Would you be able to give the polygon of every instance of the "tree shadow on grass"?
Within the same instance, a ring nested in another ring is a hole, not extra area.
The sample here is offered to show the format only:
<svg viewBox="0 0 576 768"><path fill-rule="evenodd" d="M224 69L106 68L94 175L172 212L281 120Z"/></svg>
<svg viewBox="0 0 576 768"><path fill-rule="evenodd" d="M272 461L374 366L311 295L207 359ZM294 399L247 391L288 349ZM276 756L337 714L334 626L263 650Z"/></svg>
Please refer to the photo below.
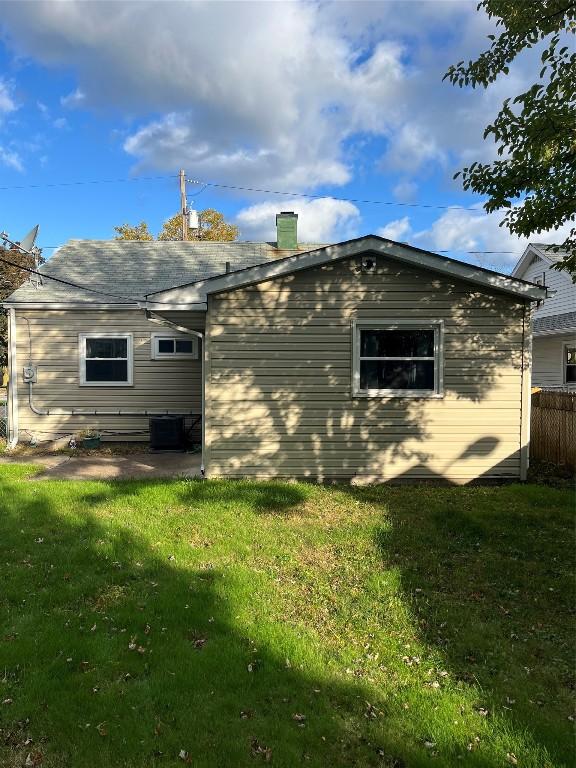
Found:
<svg viewBox="0 0 576 768"><path fill-rule="evenodd" d="M158 553L144 537L98 512L98 505L111 500L105 491L98 497L90 486L84 495L77 484L1 482L0 489L3 511L0 520L0 559L4 566L0 644L3 674L2 699L11 701L1 708L0 764L22 766L28 754L44 766L157 766L189 764L196 766L248 766L270 762L274 765L400 766L404 763L385 753L371 720L364 717L366 695L360 685L342 683L327 675L314 674L295 657L288 666L284 652L290 653L289 637L285 648L244 634L235 612L239 610L233 573L224 568L187 567ZM245 502L261 508L265 501L275 510L288 493L284 484L262 486ZM218 492L191 485L197 501ZM118 484L119 497L130 489L130 484ZM229 496L225 485L219 485L225 500Z"/></svg>
<svg viewBox="0 0 576 768"><path fill-rule="evenodd" d="M574 743L570 721L575 686L573 670L574 600L573 502L568 495L547 488L515 485L497 488L403 488L369 487L355 491L353 496L386 508L387 525L378 528L374 539L386 568L398 568L405 601L410 608L419 639L431 657L441 658L453 684L476 692L476 709L488 721L497 718L510 733L526 733L529 739L549 752L555 762L542 765L573 765ZM518 765L525 764L518 753Z"/></svg>
<svg viewBox="0 0 576 768"><path fill-rule="evenodd" d="M94 504L105 503L136 495L142 495L151 489L164 487L167 482L172 482L180 488L179 497L188 505L205 505L214 502L221 506L233 505L246 507L258 511L289 512L306 500L307 496L301 484L278 481L236 481L217 480L211 481L195 478L170 481L162 480L140 481L136 483L129 481L111 481L98 483L101 488L83 495L84 500Z"/></svg>

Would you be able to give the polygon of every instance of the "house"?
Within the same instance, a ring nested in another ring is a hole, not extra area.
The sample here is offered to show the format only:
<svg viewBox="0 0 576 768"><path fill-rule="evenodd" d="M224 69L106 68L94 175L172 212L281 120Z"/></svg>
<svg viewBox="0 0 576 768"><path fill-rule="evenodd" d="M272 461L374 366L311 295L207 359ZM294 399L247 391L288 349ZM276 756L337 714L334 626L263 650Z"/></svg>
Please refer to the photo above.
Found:
<svg viewBox="0 0 576 768"><path fill-rule="evenodd" d="M380 237L368 236L327 246L297 244L297 215L283 212L277 216L277 243L70 241L41 267L41 279L34 277L6 299L10 336L10 439L45 439L95 426L109 439L147 439L150 414L186 414L190 424L201 420L202 461L206 476L295 477L365 481L444 479L462 484L479 478L525 478L529 443L531 305L546 298L546 288Z"/></svg>
<svg viewBox="0 0 576 768"><path fill-rule="evenodd" d="M533 355L532 386L544 388L576 389L576 285L568 272L554 269L554 264L563 258L565 252L553 250L556 246L541 244L529 244L513 271L512 276L548 287L550 294L547 299L538 305L533 314Z"/></svg>

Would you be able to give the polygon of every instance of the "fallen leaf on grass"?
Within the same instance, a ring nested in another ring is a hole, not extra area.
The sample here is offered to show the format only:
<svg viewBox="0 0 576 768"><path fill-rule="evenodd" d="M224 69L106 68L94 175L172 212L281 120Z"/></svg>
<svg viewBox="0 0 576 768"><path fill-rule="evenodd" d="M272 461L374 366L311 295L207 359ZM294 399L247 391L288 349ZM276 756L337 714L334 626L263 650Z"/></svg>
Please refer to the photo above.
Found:
<svg viewBox="0 0 576 768"><path fill-rule="evenodd" d="M298 713L294 713L291 718L296 722L297 722L300 727L304 727L305 725L306 720L306 716L302 714Z"/></svg>
<svg viewBox="0 0 576 768"><path fill-rule="evenodd" d="M259 743L257 739L253 739L251 743L251 754L255 757L261 756L268 763L272 758L272 749L268 747L264 746Z"/></svg>
<svg viewBox="0 0 576 768"><path fill-rule="evenodd" d="M195 649L200 650L206 645L207 638L196 633L192 632L187 636L192 643Z"/></svg>
<svg viewBox="0 0 576 768"><path fill-rule="evenodd" d="M373 706L370 702L366 701L366 709L364 713L364 717L368 719L375 719L382 713Z"/></svg>

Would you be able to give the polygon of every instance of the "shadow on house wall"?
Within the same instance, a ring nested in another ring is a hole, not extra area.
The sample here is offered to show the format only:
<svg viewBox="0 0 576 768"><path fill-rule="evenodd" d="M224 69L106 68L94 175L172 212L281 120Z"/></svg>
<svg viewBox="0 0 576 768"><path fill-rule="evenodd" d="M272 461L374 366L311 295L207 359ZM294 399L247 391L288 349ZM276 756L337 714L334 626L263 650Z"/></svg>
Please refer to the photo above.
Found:
<svg viewBox="0 0 576 768"><path fill-rule="evenodd" d="M411 476L421 478L444 476L457 483L488 473L518 477L524 306L513 298L485 292L466 284L380 259L375 274L363 275L360 259L352 259L213 297L209 310L210 358L207 416L212 474L295 475L319 479L358 477L366 481ZM352 320L375 321L443 322L443 399L419 398L361 398L352 395Z"/></svg>

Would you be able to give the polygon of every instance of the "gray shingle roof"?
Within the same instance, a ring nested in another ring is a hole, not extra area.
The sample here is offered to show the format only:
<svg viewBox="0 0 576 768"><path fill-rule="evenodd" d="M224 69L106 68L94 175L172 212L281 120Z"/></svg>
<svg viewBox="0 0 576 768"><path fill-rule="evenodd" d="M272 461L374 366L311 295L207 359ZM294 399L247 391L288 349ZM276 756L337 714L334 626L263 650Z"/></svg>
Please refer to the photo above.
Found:
<svg viewBox="0 0 576 768"><path fill-rule="evenodd" d="M533 330L535 334L569 331L576 328L576 311L572 311L565 313L552 315L534 319L533 326Z"/></svg>
<svg viewBox="0 0 576 768"><path fill-rule="evenodd" d="M13 302L125 303L142 299L148 294L222 274L226 272L226 263L230 262L230 270L234 271L297 253L313 250L321 246L317 244L301 244L297 251L278 250L272 242L228 242L136 241L72 240L63 246L39 269L45 277L38 288L29 280L15 291L6 301ZM65 286L47 278L55 277L110 294L116 294L116 298Z"/></svg>

